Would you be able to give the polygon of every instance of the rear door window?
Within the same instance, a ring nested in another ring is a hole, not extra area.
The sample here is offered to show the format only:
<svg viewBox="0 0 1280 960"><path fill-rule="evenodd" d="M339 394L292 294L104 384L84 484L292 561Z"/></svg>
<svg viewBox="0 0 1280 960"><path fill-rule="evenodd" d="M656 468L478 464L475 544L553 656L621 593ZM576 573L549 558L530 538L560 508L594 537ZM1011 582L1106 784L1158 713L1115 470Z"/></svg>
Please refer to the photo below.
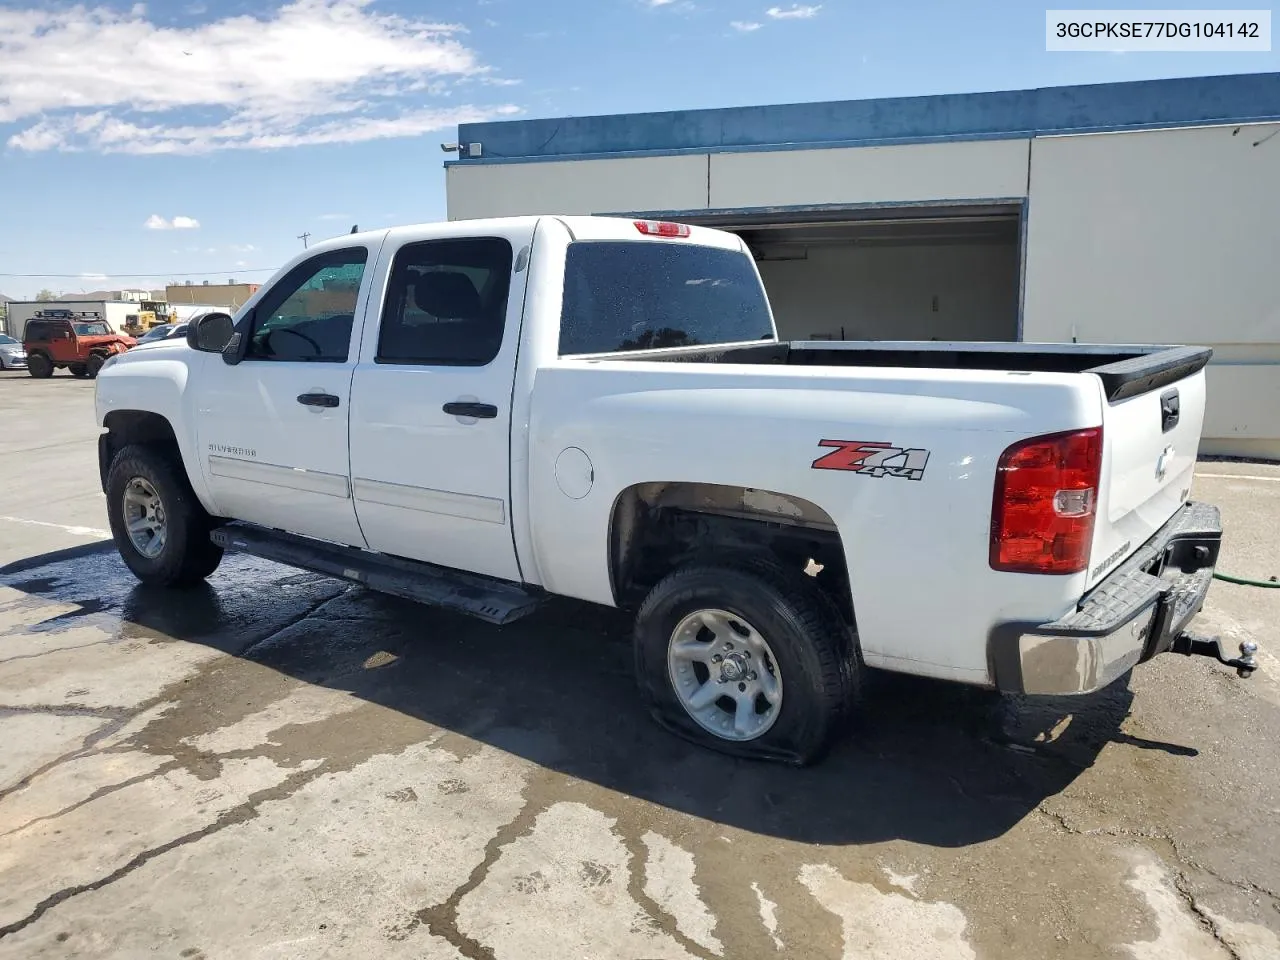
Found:
<svg viewBox="0 0 1280 960"><path fill-rule="evenodd" d="M559 351L561 355L600 353L775 339L767 298L749 257L739 251L674 242L580 241L571 243L567 249Z"/></svg>
<svg viewBox="0 0 1280 960"><path fill-rule="evenodd" d="M500 236L433 240L407 244L398 251L391 270L376 356L377 363L460 366L486 366L497 356L504 336L513 261L512 245Z"/></svg>

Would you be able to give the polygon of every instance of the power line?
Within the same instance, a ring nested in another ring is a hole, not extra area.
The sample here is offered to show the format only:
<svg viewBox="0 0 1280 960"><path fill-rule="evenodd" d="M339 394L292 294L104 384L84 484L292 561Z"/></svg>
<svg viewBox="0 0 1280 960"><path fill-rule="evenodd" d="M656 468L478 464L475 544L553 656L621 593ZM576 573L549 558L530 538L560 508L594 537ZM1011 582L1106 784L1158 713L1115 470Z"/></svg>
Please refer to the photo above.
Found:
<svg viewBox="0 0 1280 960"><path fill-rule="evenodd" d="M89 275L81 274L49 273L8 273L0 272L0 277L38 279L44 278L75 279L90 281L105 279L136 278L177 278L207 276L215 274L225 274L231 276L242 273L267 272L274 272L278 267L269 268L235 268L227 270L208 270L187 272L136 273L96 274Z"/></svg>

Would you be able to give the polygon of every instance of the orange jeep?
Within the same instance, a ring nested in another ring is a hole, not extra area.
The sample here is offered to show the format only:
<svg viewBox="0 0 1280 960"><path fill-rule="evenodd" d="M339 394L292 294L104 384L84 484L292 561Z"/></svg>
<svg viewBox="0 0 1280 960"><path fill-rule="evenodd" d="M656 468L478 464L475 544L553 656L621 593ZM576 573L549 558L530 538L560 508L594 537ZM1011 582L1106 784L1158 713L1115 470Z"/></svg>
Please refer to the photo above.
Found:
<svg viewBox="0 0 1280 960"><path fill-rule="evenodd" d="M134 338L113 333L105 322L99 319L87 319L76 317L69 311L48 310L29 320L24 331L24 344L28 357L28 369L31 377L44 378L51 376L55 368L68 368L73 376L94 378L109 357L135 346Z"/></svg>

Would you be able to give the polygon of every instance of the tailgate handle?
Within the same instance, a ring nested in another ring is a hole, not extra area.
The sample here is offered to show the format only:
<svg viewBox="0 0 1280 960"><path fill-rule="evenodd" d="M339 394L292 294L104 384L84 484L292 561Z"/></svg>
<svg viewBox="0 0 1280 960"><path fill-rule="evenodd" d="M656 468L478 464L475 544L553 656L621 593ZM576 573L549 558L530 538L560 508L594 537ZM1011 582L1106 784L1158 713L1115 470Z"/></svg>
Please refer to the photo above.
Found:
<svg viewBox="0 0 1280 960"><path fill-rule="evenodd" d="M1178 425L1180 413L1180 404L1178 392L1176 388L1165 392L1160 396L1162 424L1162 432L1167 433Z"/></svg>

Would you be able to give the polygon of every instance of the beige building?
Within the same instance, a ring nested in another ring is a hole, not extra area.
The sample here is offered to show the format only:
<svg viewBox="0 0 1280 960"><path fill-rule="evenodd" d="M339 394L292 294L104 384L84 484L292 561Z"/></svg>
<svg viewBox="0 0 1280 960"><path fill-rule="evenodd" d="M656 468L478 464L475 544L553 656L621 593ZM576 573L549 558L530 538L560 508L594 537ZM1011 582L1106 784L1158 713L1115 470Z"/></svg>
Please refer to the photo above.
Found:
<svg viewBox="0 0 1280 960"><path fill-rule="evenodd" d="M1275 266L1280 244L1280 72L990 93L617 116L485 122L459 126L460 157L446 164L448 216L455 219L541 213L638 215L719 226L738 233L754 252L784 339L1077 341L1208 345L1215 351L1208 373L1208 406L1201 452L1280 460L1280 313Z"/></svg>
<svg viewBox="0 0 1280 960"><path fill-rule="evenodd" d="M181 285L170 285L166 287L164 299L170 304L179 305L193 305L229 306L233 309L237 309L258 290L260 285L256 283L240 283L212 284L206 281L198 284L189 282Z"/></svg>

